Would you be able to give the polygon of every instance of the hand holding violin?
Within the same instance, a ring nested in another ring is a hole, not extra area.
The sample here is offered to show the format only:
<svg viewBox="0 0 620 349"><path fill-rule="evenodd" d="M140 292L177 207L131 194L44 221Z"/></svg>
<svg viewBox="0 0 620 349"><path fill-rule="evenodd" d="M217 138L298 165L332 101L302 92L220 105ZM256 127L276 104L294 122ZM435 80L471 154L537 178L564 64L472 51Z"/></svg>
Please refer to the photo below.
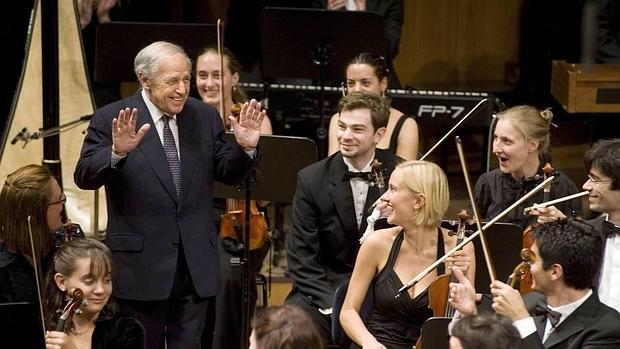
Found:
<svg viewBox="0 0 620 349"><path fill-rule="evenodd" d="M463 274L467 275L471 262L471 257L468 253L463 250L459 250L454 253L449 257L445 259L446 267L450 268L455 267L459 268Z"/></svg>
<svg viewBox="0 0 620 349"><path fill-rule="evenodd" d="M77 349L70 336L64 332L54 331L47 331L45 342L46 344L45 349Z"/></svg>
<svg viewBox="0 0 620 349"><path fill-rule="evenodd" d="M496 280L491 283L491 293L493 296L493 302L492 307L498 314L503 315L509 318L513 321L524 319L530 316L527 310L520 293L519 290L515 289L507 284L497 280Z"/></svg>
<svg viewBox="0 0 620 349"><path fill-rule="evenodd" d="M452 268L452 272L457 279L459 283L450 283L449 303L464 316L472 316L477 314L475 289L469 280L461 270L462 269L456 267Z"/></svg>

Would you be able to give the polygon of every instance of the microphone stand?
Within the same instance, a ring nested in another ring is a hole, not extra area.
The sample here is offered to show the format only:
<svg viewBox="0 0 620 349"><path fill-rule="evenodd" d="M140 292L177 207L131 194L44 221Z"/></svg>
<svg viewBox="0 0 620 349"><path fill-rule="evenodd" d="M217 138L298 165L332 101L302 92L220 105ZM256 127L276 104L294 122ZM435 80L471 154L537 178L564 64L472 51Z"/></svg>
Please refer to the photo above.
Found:
<svg viewBox="0 0 620 349"><path fill-rule="evenodd" d="M41 128L37 131L30 134L25 126L14 139L14 142L10 142L14 145L17 141L21 140L25 142L23 148L32 140L39 139L44 139L53 136L58 135L63 132L74 128L78 126L83 123L90 121L94 115L87 115L79 117L79 118L63 124L45 129Z"/></svg>
<svg viewBox="0 0 620 349"><path fill-rule="evenodd" d="M91 114L82 116L76 119L63 124L45 129L41 128L37 131L30 134L25 126L15 138L15 141L20 140L24 141L23 149L31 140L43 139L61 134L62 132L67 131L79 126L81 124L88 122L92 119L93 115ZM94 190L94 215L91 229L95 237L99 238L99 226L98 222L99 204L99 190ZM63 221L67 221L66 209L63 209Z"/></svg>
<svg viewBox="0 0 620 349"><path fill-rule="evenodd" d="M245 200L244 205L244 217L245 223L243 227L243 257L241 262L243 270L242 283L242 301L241 318L242 322L241 335L241 348L246 348L250 333L250 295L249 291L251 286L251 278L252 263L250 257L250 230L251 214L250 210L251 206L251 186L254 179L254 168L244 181L243 187Z"/></svg>

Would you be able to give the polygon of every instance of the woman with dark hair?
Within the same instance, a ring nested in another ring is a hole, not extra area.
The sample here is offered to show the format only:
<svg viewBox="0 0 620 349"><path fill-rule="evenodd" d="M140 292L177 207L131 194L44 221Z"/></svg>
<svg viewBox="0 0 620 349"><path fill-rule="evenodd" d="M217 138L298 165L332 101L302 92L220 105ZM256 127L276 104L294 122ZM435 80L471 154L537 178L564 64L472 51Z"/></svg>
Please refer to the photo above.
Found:
<svg viewBox="0 0 620 349"><path fill-rule="evenodd" d="M252 324L253 329L250 338L250 349L323 349L324 345L323 340L318 330L306 312L296 305L286 304L285 305L269 307L258 313L253 319Z"/></svg>
<svg viewBox="0 0 620 349"><path fill-rule="evenodd" d="M346 77L346 85L348 93L360 91L370 92L385 98L385 93L388 86L388 80L389 70L385 59L381 56L366 53L362 53L357 56L347 64L345 71ZM394 108L390 108L390 114L385 136L376 146L380 149L389 149L398 156L406 160L415 160L417 157L419 138L419 134L418 126L415 119ZM328 154L330 155L337 152L339 148L337 139L338 127L338 115L336 114L330 119L329 132L329 144Z"/></svg>
<svg viewBox="0 0 620 349"><path fill-rule="evenodd" d="M54 247L51 231L62 228L62 217L63 205L66 199L57 181L52 176L48 169L39 165L26 165L7 176L0 194L0 303L19 302L29 302L38 304L37 286L35 275L35 267L40 268L44 271L48 262L47 256L51 255ZM34 249L31 244L29 231L31 227ZM33 248L36 259L36 264L33 257Z"/></svg>
<svg viewBox="0 0 620 349"><path fill-rule="evenodd" d="M111 253L107 246L97 240L84 238L72 240L64 244L56 253L53 259L51 270L48 275L44 300L44 309L47 319L47 325L49 329L46 336L46 349L59 348L95 348L140 349L144 348L144 330L139 321L132 317L127 317L116 311L116 303L111 299L112 289L112 277L113 267ZM75 314L66 324L64 331L56 331L58 323L58 310L63 309L66 301L72 301L71 296L76 288L82 289L85 301L80 308L81 312Z"/></svg>

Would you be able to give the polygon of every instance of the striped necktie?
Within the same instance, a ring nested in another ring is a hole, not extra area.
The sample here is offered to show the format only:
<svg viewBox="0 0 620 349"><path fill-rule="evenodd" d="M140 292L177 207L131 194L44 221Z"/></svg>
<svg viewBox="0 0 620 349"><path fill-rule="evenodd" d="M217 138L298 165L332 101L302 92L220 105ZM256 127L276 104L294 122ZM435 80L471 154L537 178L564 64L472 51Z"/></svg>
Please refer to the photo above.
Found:
<svg viewBox="0 0 620 349"><path fill-rule="evenodd" d="M169 125L170 116L163 115L164 124L163 133L163 146L166 157L168 161L169 167L175 187L177 195L177 197L180 197L181 185L181 167L179 158L176 146L172 132Z"/></svg>

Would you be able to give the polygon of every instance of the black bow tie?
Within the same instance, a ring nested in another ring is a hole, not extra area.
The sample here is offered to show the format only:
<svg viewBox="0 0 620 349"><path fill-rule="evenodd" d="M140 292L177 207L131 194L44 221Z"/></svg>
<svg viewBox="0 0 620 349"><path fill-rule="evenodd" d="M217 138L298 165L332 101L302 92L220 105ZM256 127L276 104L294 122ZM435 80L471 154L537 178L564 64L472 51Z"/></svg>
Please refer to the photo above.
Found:
<svg viewBox="0 0 620 349"><path fill-rule="evenodd" d="M551 310L543 301L539 301L536 305L535 311L535 315L540 316L546 316L550 322L553 328L555 328L559 322L561 318L562 314L556 311Z"/></svg>
<svg viewBox="0 0 620 349"><path fill-rule="evenodd" d="M346 171L343 177L343 181L350 181L350 179L355 178L359 178L366 181L371 181L371 172L356 172Z"/></svg>
<svg viewBox="0 0 620 349"><path fill-rule="evenodd" d="M620 228L609 221L604 221L602 225L602 228L604 236L609 237L614 235L615 234L619 234L620 236Z"/></svg>

